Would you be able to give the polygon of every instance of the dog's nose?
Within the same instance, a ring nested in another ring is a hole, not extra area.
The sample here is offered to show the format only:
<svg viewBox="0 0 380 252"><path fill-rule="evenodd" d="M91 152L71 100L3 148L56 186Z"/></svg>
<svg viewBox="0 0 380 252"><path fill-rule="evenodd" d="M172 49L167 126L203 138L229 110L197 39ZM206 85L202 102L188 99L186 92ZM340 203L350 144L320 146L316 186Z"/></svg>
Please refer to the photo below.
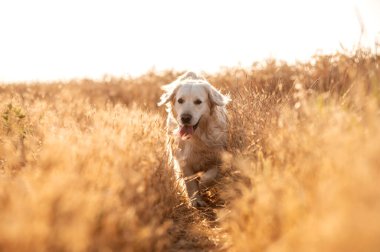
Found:
<svg viewBox="0 0 380 252"><path fill-rule="evenodd" d="M192 119L192 115L188 114L183 114L182 113L181 118L182 123L186 124L190 123L191 119Z"/></svg>

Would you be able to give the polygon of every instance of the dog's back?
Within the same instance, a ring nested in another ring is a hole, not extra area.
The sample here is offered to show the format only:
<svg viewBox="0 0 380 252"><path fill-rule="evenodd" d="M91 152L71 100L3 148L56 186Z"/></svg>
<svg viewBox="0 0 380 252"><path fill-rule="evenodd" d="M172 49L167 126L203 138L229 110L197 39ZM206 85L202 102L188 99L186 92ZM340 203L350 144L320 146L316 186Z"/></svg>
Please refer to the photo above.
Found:
<svg viewBox="0 0 380 252"><path fill-rule="evenodd" d="M181 81L188 80L201 80L205 81L205 78L201 75L191 71L187 72L182 75L177 79Z"/></svg>

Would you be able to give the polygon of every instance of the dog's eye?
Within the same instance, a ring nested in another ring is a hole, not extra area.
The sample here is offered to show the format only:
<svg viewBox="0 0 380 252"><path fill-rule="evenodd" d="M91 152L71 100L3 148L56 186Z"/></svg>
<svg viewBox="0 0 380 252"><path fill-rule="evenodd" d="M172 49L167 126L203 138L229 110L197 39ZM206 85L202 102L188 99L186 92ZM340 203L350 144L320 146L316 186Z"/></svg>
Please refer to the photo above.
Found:
<svg viewBox="0 0 380 252"><path fill-rule="evenodd" d="M178 98L178 103L182 104L184 101L181 97L179 100Z"/></svg>
<svg viewBox="0 0 380 252"><path fill-rule="evenodd" d="M198 105L202 103L202 101L198 99L194 101L194 104Z"/></svg>

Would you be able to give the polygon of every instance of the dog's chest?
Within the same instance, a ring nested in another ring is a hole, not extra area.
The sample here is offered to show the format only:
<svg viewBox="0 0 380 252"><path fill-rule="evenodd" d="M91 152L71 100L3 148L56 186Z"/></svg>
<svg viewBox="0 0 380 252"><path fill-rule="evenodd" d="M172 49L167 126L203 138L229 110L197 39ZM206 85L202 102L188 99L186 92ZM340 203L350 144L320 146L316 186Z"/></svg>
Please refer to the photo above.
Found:
<svg viewBox="0 0 380 252"><path fill-rule="evenodd" d="M189 143L184 141L181 141L177 143L176 150L176 156L177 160L185 162L185 161L187 162L191 159L193 159L195 161L194 159L197 159L197 152L199 155L199 150L198 152L196 147L195 149L193 145Z"/></svg>
<svg viewBox="0 0 380 252"><path fill-rule="evenodd" d="M182 167L191 167L194 172L205 171L211 168L214 164L218 163L218 157L217 153L206 146L202 146L196 145L189 141L180 141L176 149L175 155L181 166Z"/></svg>

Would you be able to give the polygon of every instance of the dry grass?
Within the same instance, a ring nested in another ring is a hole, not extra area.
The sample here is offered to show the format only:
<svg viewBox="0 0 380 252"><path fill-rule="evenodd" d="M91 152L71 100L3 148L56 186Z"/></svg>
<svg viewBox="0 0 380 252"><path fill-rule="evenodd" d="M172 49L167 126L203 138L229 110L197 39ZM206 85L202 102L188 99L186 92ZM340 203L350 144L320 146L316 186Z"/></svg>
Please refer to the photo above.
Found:
<svg viewBox="0 0 380 252"><path fill-rule="evenodd" d="M212 200L225 201L224 207L199 210L188 207L185 198L177 186L170 168L166 165L164 120L164 112L156 107L161 85L171 81L180 73L172 72L158 73L151 72L137 79L106 78L102 81L85 80L68 83L0 85L0 251L163 251L172 250L285 251L377 251L380 246L380 188L377 183L380 179L380 57L362 49L352 55L342 54L317 56L308 63L290 65L272 60L267 62L253 65L252 69L226 69L213 76L207 76L211 82L226 92L230 92L233 100L229 108L231 122L229 151L225 156L223 182L205 193Z"/></svg>

